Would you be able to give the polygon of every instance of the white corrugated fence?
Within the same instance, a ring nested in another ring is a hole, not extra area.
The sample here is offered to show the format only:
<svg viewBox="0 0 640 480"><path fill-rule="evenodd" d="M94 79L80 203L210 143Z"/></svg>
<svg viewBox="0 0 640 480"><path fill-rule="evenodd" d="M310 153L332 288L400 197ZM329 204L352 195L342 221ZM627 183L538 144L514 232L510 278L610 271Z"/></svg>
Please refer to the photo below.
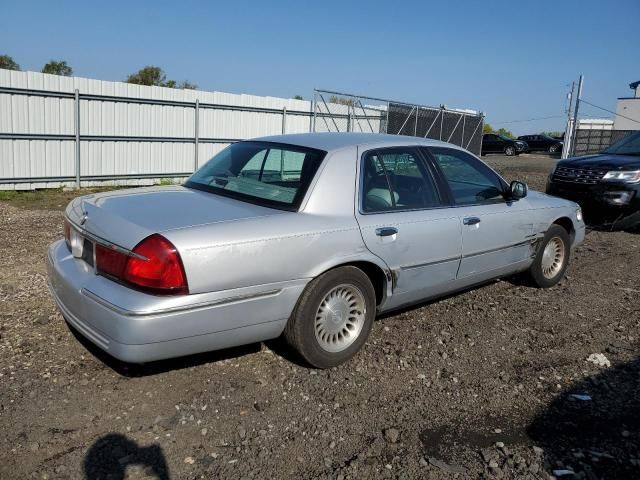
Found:
<svg viewBox="0 0 640 480"><path fill-rule="evenodd" d="M124 83L0 69L0 189L28 189L76 185L78 161L83 186L99 184L148 184L159 178L183 178L227 145L238 140L273 134L307 132L311 130L314 116L312 101L146 86ZM330 104L332 115L348 115L344 105ZM353 122L352 128L356 131L364 129L359 122ZM323 122L317 122L316 131L325 130ZM373 128L378 128L380 124L377 120Z"/></svg>

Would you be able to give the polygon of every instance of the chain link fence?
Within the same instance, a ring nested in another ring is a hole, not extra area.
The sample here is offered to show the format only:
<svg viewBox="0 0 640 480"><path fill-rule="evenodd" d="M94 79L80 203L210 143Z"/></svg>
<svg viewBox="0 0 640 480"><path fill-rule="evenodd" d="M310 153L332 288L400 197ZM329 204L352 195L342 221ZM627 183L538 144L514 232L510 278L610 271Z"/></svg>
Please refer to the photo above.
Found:
<svg viewBox="0 0 640 480"><path fill-rule="evenodd" d="M633 133L633 130L579 129L576 132L575 141L572 152L572 156L578 156L598 153L602 151L612 144L620 140Z"/></svg>
<svg viewBox="0 0 640 480"><path fill-rule="evenodd" d="M480 154L483 128L483 115L478 112L466 110L452 110L445 107L430 107L375 98L322 90L314 90L312 130L318 132L362 132L404 135L440 140L460 146L478 155Z"/></svg>

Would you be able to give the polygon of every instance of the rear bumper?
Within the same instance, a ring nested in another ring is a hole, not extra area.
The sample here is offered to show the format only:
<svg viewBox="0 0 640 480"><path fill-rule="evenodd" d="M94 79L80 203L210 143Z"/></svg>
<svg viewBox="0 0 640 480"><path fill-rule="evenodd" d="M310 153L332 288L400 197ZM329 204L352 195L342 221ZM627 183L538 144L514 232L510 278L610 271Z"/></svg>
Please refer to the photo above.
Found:
<svg viewBox="0 0 640 480"><path fill-rule="evenodd" d="M127 362L139 363L175 357L236 346L274 338L280 335L307 281L301 280L249 287L217 292L171 297L158 297L130 289L95 274L91 266L71 256L63 240L49 246L48 259L48 273L50 289L59 308L68 322L85 337L97 346L114 357Z"/></svg>

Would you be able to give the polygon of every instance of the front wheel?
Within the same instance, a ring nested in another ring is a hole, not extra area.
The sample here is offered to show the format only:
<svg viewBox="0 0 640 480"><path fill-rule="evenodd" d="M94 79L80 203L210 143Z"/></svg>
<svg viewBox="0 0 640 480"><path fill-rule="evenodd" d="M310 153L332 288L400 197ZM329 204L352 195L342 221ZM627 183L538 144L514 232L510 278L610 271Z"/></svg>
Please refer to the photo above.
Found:
<svg viewBox="0 0 640 480"><path fill-rule="evenodd" d="M547 231L539 247L535 258L529 270L529 274L534 283L539 287L544 288L548 288L557 284L563 277L569 262L570 252L570 239L566 230L560 226L553 224Z"/></svg>
<svg viewBox="0 0 640 480"><path fill-rule="evenodd" d="M506 148L505 146L504 152L507 156L511 156L515 155L516 151L514 147L512 146L507 146Z"/></svg>
<svg viewBox="0 0 640 480"><path fill-rule="evenodd" d="M328 368L336 366L348 360L358 352L366 341L374 321L376 305L374 288L366 274L356 267L347 266L333 269L311 281L302 294L286 326L284 335L289 345L299 352L308 363L318 368Z"/></svg>
<svg viewBox="0 0 640 480"><path fill-rule="evenodd" d="M559 146L556 144L549 146L549 153L553 154L556 153L557 153Z"/></svg>

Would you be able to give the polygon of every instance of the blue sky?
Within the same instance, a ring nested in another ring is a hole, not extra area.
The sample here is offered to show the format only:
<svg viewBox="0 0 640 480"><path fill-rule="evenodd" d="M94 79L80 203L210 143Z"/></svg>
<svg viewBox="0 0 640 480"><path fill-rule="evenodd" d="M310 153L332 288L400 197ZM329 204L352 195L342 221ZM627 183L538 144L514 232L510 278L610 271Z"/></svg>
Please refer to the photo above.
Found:
<svg viewBox="0 0 640 480"><path fill-rule="evenodd" d="M201 89L289 97L298 94L310 99L313 87L352 92L422 104L481 109L495 127L504 126L519 134L563 128L563 118L527 122L499 123L564 114L565 96L570 84L581 72L585 77L584 99L615 111L615 98L632 94L627 84L640 78L640 0L494 1L329 1L311 2L243 1L143 1L67 2L4 1L0 18L0 54L9 54L26 70L38 70L50 59L65 59L79 76L119 81L147 64L162 66L169 78L194 81ZM601 117L610 115L585 105L584 114Z"/></svg>

